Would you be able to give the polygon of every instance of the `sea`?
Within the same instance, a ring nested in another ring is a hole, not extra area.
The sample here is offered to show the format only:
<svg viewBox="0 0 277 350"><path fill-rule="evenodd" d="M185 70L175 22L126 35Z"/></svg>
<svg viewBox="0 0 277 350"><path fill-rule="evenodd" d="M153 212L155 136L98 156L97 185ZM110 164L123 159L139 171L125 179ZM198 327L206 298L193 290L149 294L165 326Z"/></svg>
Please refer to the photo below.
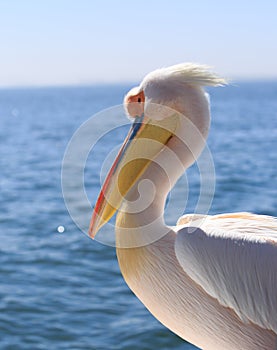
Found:
<svg viewBox="0 0 277 350"><path fill-rule="evenodd" d="M104 234L95 240L90 239L86 233L93 207L109 166L130 127L130 121L125 117L122 105L123 98L132 84L73 87L5 88L0 89L0 300L0 350L29 349L82 350L143 350L162 349L191 350L196 348L174 334L157 321L129 289L119 270L113 240L113 223L106 226ZM207 89L210 95L212 122L203 162L193 165L178 182L168 197L164 220L172 226L183 213L205 212L211 214L241 211L277 216L277 81L237 81L225 87Z"/></svg>

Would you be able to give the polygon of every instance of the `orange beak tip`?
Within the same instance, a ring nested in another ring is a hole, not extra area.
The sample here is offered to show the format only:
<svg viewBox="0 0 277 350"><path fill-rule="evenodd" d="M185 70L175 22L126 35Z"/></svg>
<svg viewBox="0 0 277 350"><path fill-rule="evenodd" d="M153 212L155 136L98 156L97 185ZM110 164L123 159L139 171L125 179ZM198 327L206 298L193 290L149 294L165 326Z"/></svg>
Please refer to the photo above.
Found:
<svg viewBox="0 0 277 350"><path fill-rule="evenodd" d="M95 239L95 237L97 233L98 230L95 230L95 226L90 225L90 227L88 233L89 237L93 239Z"/></svg>
<svg viewBox="0 0 277 350"><path fill-rule="evenodd" d="M94 214L93 216L90 223L89 227L88 234L90 238L94 239L96 235L95 228L96 224L95 226Z"/></svg>

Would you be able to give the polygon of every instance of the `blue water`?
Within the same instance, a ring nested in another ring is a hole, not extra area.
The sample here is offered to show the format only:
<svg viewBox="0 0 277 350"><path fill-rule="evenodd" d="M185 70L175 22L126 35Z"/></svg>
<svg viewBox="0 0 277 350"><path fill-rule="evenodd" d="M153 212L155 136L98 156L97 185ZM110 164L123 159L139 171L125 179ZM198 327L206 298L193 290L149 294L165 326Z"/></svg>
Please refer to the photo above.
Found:
<svg viewBox="0 0 277 350"><path fill-rule="evenodd" d="M1 276L0 299L0 349L11 349L191 349L195 348L173 334L156 321L129 290L120 274L114 248L90 240L74 223L66 209L61 190L61 166L66 147L73 134L83 122L100 110L120 103L129 86L101 86L99 87L20 89L0 90L0 184L1 188L0 207L0 272ZM212 124L209 139L209 147L212 153L216 172L216 191L210 213L249 211L262 214L277 215L276 156L277 142L277 82L260 83L242 83L224 88L210 89L212 104ZM116 137L107 137L97 145L99 158L89 159L85 175L90 202L94 204L99 188L99 174L92 169L100 169L103 160L100 155L106 155L115 143L121 141L126 129L116 132ZM175 207L182 210L189 189L185 210L193 212L199 192L199 177L195 166L188 171L187 180L179 180L177 194L172 195ZM174 210L167 211L167 222L175 223ZM64 232L58 232L58 226L64 226ZM80 206L80 218L84 214Z"/></svg>

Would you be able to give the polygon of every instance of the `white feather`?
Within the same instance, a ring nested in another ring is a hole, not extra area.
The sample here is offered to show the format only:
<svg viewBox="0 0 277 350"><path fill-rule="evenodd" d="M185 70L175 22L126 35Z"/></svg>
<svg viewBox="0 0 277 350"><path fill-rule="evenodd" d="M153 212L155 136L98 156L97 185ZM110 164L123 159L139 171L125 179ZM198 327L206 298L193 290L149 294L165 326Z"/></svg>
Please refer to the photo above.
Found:
<svg viewBox="0 0 277 350"><path fill-rule="evenodd" d="M244 213L213 216L198 220L201 226L197 228L197 220L191 216L181 218L178 222L193 226L187 226L179 230L175 245L176 255L180 264L188 275L210 295L215 298L224 306L232 308L244 322L251 322L263 328L277 332L277 220L271 217Z"/></svg>
<svg viewBox="0 0 277 350"><path fill-rule="evenodd" d="M147 74L140 85L145 91L148 88L153 84L157 87L158 84L162 85L165 84L171 88L173 84L181 86L185 84L190 84L196 86L221 86L227 83L225 79L221 78L210 70L210 66L192 63L183 63L164 68L158 69Z"/></svg>

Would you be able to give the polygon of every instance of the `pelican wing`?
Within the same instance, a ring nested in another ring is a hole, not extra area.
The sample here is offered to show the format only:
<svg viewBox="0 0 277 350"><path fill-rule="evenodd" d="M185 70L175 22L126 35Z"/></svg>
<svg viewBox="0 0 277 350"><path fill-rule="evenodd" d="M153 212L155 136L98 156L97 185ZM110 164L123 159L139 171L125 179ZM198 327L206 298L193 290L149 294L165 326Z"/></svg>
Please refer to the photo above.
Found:
<svg viewBox="0 0 277 350"><path fill-rule="evenodd" d="M176 255L180 264L186 273L210 295L218 300L222 305L233 309L243 322L251 322L264 328L269 329L277 333L277 219L269 216L257 215L246 213L237 213L202 217L185 216L180 219L177 224L185 225L179 229L175 244Z"/></svg>

